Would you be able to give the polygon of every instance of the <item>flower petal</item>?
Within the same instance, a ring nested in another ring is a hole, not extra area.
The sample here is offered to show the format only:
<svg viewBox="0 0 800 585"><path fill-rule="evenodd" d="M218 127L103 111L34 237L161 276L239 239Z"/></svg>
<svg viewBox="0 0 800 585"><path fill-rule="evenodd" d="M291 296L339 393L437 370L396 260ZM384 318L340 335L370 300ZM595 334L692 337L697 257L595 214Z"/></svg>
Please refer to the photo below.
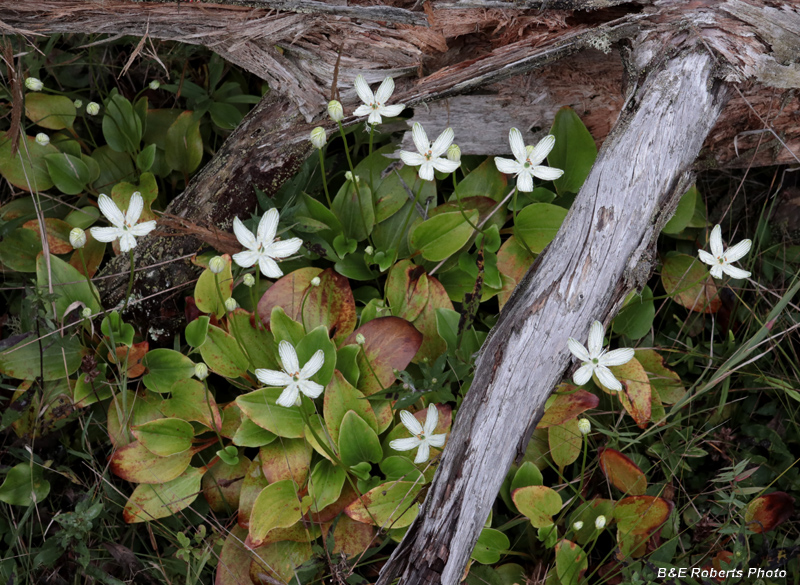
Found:
<svg viewBox="0 0 800 585"><path fill-rule="evenodd" d="M523 138L521 132L516 128L512 127L509 132L509 141L512 152L518 163L523 164L528 158Z"/></svg>
<svg viewBox="0 0 800 585"><path fill-rule="evenodd" d="M266 386L273 387L285 387L289 385L293 382L292 377L284 372L266 369L256 369L255 374L259 381Z"/></svg>
<svg viewBox="0 0 800 585"><path fill-rule="evenodd" d="M302 239L298 238L292 238L287 240L275 242L265 248L265 253L272 258L285 258L297 252L302 247L303 243Z"/></svg>
<svg viewBox="0 0 800 585"><path fill-rule="evenodd" d="M269 278L277 279L283 276L283 272L275 261L267 256L260 254L258 260L259 267L262 273Z"/></svg>
<svg viewBox="0 0 800 585"><path fill-rule="evenodd" d="M595 374L602 385L608 389L614 391L622 391L622 384L617 380L609 369L602 365L600 365L595 368Z"/></svg>
<svg viewBox="0 0 800 585"><path fill-rule="evenodd" d="M735 262L742 258L750 251L752 244L751 240L746 239L727 249L724 254L725 259L729 263Z"/></svg>
<svg viewBox="0 0 800 585"><path fill-rule="evenodd" d="M111 224L120 228L125 224L125 216L111 198L104 194L101 194L98 199L97 203L101 211Z"/></svg>
<svg viewBox="0 0 800 585"><path fill-rule="evenodd" d="M246 250L239 253L234 254L232 258L237 265L244 268L248 268L252 266L257 263L259 258L261 254L253 250Z"/></svg>
<svg viewBox="0 0 800 585"><path fill-rule="evenodd" d="M594 369L594 365L590 363L587 363L577 369L573 376L573 381L577 386L581 386L587 383L591 379Z"/></svg>
<svg viewBox="0 0 800 585"><path fill-rule="evenodd" d="M304 365L300 371L300 376L302 380L307 380L316 374L320 370L324 363L324 354L322 350L317 350L312 356Z"/></svg>
<svg viewBox="0 0 800 585"><path fill-rule="evenodd" d="M541 139L534 148L528 158L530 160L531 164L535 166L544 161L553 148L555 143L555 137L552 135L548 135Z"/></svg>
<svg viewBox="0 0 800 585"><path fill-rule="evenodd" d="M322 394L324 390L324 386L316 382L308 380L305 380L298 383L299 390L305 395L311 399L315 399Z"/></svg>
<svg viewBox="0 0 800 585"><path fill-rule="evenodd" d="M715 257L704 250L698 248L698 255L701 261L709 265L714 265L718 263L718 261Z"/></svg>
<svg viewBox="0 0 800 585"><path fill-rule="evenodd" d="M452 143L454 139L454 133L452 128L447 127L436 139L431 147L431 154L432 158L438 158L444 154Z"/></svg>
<svg viewBox="0 0 800 585"><path fill-rule="evenodd" d="M533 192L534 186L532 176L528 169L523 169L518 173L517 178L517 189L521 192Z"/></svg>
<svg viewBox="0 0 800 585"><path fill-rule="evenodd" d="M460 167L460 162L453 161L443 158L438 158L431 161L430 164L437 170L441 172L448 173L452 173Z"/></svg>
<svg viewBox="0 0 800 585"><path fill-rule="evenodd" d="M426 160L420 167L418 173L421 179L429 181L433 181L435 177L434 173L434 169L432 163Z"/></svg>
<svg viewBox="0 0 800 585"><path fill-rule="evenodd" d="M564 171L553 167L543 166L534 166L532 170L532 174L538 178L547 181L553 181L559 178L563 175Z"/></svg>
<svg viewBox="0 0 800 585"><path fill-rule="evenodd" d="M587 350L581 343L576 340L572 338L568 338L567 343L570 352L582 362L587 362L591 360L591 358Z"/></svg>
<svg viewBox="0 0 800 585"><path fill-rule="evenodd" d="M500 157L495 157L494 160L496 166L498 170L502 173L510 175L514 175L521 171L522 167L517 161Z"/></svg>
<svg viewBox="0 0 800 585"><path fill-rule="evenodd" d="M91 227L90 232L93 238L101 242L112 242L120 237L124 232L120 228L114 227Z"/></svg>
<svg viewBox="0 0 800 585"><path fill-rule="evenodd" d="M395 104L393 105L386 105L379 109L382 116L389 117L395 117L401 114L405 108L405 104Z"/></svg>
<svg viewBox="0 0 800 585"><path fill-rule="evenodd" d="M443 447L446 441L446 434L438 434L436 435L432 435L427 437L427 441L430 446L439 448Z"/></svg>
<svg viewBox="0 0 800 585"><path fill-rule="evenodd" d="M414 462L415 464L419 464L425 462L429 459L430 452L430 448L428 442L424 439L420 444Z"/></svg>
<svg viewBox="0 0 800 585"><path fill-rule="evenodd" d="M709 242L712 255L718 258L722 256L724 251L723 246L721 235L721 228L719 224L713 228L710 237Z"/></svg>
<svg viewBox="0 0 800 585"><path fill-rule="evenodd" d="M749 272L730 265L726 265L721 267L722 271L730 276L735 279L743 279L747 278L752 274Z"/></svg>
<svg viewBox="0 0 800 585"><path fill-rule="evenodd" d="M279 221L279 213L277 209L274 208L270 209L264 214L259 222L257 230L256 238L259 244L265 247L273 243L276 234Z"/></svg>
<svg viewBox="0 0 800 585"><path fill-rule="evenodd" d="M375 101L382 105L386 103L391 97L395 89L395 85L392 77L387 76L383 81L375 93Z"/></svg>
<svg viewBox="0 0 800 585"><path fill-rule="evenodd" d="M259 247L252 232L244 226L243 222L237 217L235 217L233 223L233 230L237 239L243 247L251 250L255 250Z"/></svg>
<svg viewBox="0 0 800 585"><path fill-rule="evenodd" d="M427 413L425 422L423 428L423 434L427 437L432 434L435 430L438 423L439 414L435 404L431 403L427 409Z"/></svg>
<svg viewBox="0 0 800 585"><path fill-rule="evenodd" d="M401 422L411 434L415 435L419 435L423 433L423 428L419 421L415 418L413 414L403 409L400 413Z"/></svg>
<svg viewBox="0 0 800 585"><path fill-rule="evenodd" d="M392 440L390 443L391 448L397 451L407 451L412 450L418 447L421 442L421 440L416 437L412 437L408 438L404 438Z"/></svg>
<svg viewBox="0 0 800 585"><path fill-rule="evenodd" d="M360 105L354 110L353 115L358 116L367 116L371 114L373 110L370 106L366 105Z"/></svg>
<svg viewBox="0 0 800 585"><path fill-rule="evenodd" d="M400 151L399 154L401 159L406 165L414 167L424 164L427 160L425 157L419 154L406 151Z"/></svg>
<svg viewBox="0 0 800 585"><path fill-rule="evenodd" d="M144 199L138 191L134 191L131 196L128 208L125 215L126 223L131 226L135 225L138 222L144 207Z"/></svg>
<svg viewBox="0 0 800 585"><path fill-rule="evenodd" d="M124 253L129 251L136 247L136 240L134 236L128 231L123 231L120 235L119 242L120 252Z"/></svg>
<svg viewBox="0 0 800 585"><path fill-rule="evenodd" d="M380 112L377 110L372 110L369 115L367 122L368 125L374 125L381 124L382 120Z"/></svg>
<svg viewBox="0 0 800 585"><path fill-rule="evenodd" d="M154 219L136 224L128 230L131 234L137 237L141 237L145 236L157 227L157 223Z"/></svg>
<svg viewBox="0 0 800 585"><path fill-rule="evenodd" d="M723 269L722 265L718 264L715 264L715 265L711 267L709 271L712 277L716 279L722 279L723 275Z"/></svg>
<svg viewBox="0 0 800 585"><path fill-rule="evenodd" d="M369 107L375 100L374 94L363 76L359 74L354 81L354 85L359 98Z"/></svg>
<svg viewBox="0 0 800 585"><path fill-rule="evenodd" d="M604 366L619 366L628 363L634 356L634 350L631 348L621 348L607 352L599 358L599 363Z"/></svg>
<svg viewBox="0 0 800 585"><path fill-rule="evenodd" d="M299 372L300 368L296 352L293 346L287 340L282 340L279 344L278 350L284 370L290 376L297 372Z"/></svg>
<svg viewBox="0 0 800 585"><path fill-rule="evenodd" d="M430 147L430 143L424 130L421 124L415 122L412 128L412 137L415 145L418 151L421 155L426 155Z"/></svg>
<svg viewBox="0 0 800 585"><path fill-rule="evenodd" d="M289 408L295 405L299 397L299 390L297 384L293 383L285 388L275 403L283 407Z"/></svg>
<svg viewBox="0 0 800 585"><path fill-rule="evenodd" d="M587 345L589 354L592 358L597 357L602 352L604 335L604 327L599 321L595 320L590 327Z"/></svg>

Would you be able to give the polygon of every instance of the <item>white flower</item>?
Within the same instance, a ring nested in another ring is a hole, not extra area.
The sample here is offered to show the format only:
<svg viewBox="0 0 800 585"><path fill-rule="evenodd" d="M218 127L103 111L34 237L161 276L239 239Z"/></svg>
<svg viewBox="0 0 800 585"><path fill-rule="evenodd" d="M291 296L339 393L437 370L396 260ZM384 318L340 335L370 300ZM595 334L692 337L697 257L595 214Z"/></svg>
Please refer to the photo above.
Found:
<svg viewBox="0 0 800 585"><path fill-rule="evenodd" d="M332 121L336 122L340 122L344 117L342 104L338 100L333 100L328 103L327 110L330 117Z"/></svg>
<svg viewBox="0 0 800 585"><path fill-rule="evenodd" d="M605 527L606 523L606 518L604 515L600 515L596 518L595 522L595 526L597 530L601 530Z"/></svg>
<svg viewBox="0 0 800 585"><path fill-rule="evenodd" d="M563 170L541 165L554 146L555 138L552 134L544 137L536 146L529 150L525 145L520 130L511 127L509 134L509 140L512 152L516 160L512 160L495 156L495 163L498 170L505 174L514 174L517 178L517 189L522 192L533 192L533 176L548 181L558 179L563 174Z"/></svg>
<svg viewBox="0 0 800 585"><path fill-rule="evenodd" d="M579 531L583 528L584 524L583 521L577 520L579 521L574 522L573 527L573 528L575 531Z"/></svg>
<svg viewBox="0 0 800 585"><path fill-rule="evenodd" d="M111 198L104 194L99 195L98 204L100 209L113 227L92 227L90 231L95 239L102 242L112 242L116 239L120 239L120 252L127 252L136 246L136 237L142 237L146 235L156 227L156 221L152 220L137 224L144 207L144 201L140 193L136 191L131 196L128 208L124 215Z"/></svg>
<svg viewBox="0 0 800 585"><path fill-rule="evenodd" d="M293 405L300 405L300 392L313 400L323 392L324 386L309 379L321 369L324 363L324 354L322 350L318 350L305 364L301 369L295 349L290 343L284 340L280 342L278 349L284 371L277 371L265 369L256 369L255 373L258 379L264 384L271 387L285 387L277 401L278 405L289 408Z"/></svg>
<svg viewBox="0 0 800 585"><path fill-rule="evenodd" d="M37 92L42 90L44 86L42 82L37 78L31 77L25 78L24 84L27 89L31 91Z"/></svg>
<svg viewBox="0 0 800 585"><path fill-rule="evenodd" d="M49 144L50 142L50 137L45 133L38 133L35 137L35 141L39 144L45 146Z"/></svg>
<svg viewBox="0 0 800 585"><path fill-rule="evenodd" d="M199 362L194 365L194 375L197 379L202 381L207 378L209 373L207 365L203 362Z"/></svg>
<svg viewBox="0 0 800 585"><path fill-rule="evenodd" d="M152 90L158 90L160 87L160 82L157 80L152 80L149 84L149 88Z"/></svg>
<svg viewBox="0 0 800 585"><path fill-rule="evenodd" d="M213 274L220 274L225 268L227 264L226 260L220 256L215 256L210 259L208 263L208 267Z"/></svg>
<svg viewBox="0 0 800 585"><path fill-rule="evenodd" d="M414 463L419 464L428 460L431 447L441 448L445 445L446 434L433 435L433 433L438 423L438 410L434 404L429 404L424 428L410 411L400 411L401 422L413 436L409 438L395 439L390 442L390 447L397 451L406 451L418 448Z"/></svg>
<svg viewBox="0 0 800 585"><path fill-rule="evenodd" d="M258 226L256 235L246 228L238 217L234 218L233 229L238 240L247 250L238 253L233 256L233 260L241 267L248 268L257 263L262 273L269 278L277 278L284 275L275 260L285 258L297 252L302 245L302 239L294 238L284 241L276 241L275 237L279 221L279 212L274 208L267 211L262 217Z"/></svg>
<svg viewBox="0 0 800 585"><path fill-rule="evenodd" d="M391 117L397 116L404 110L405 106L401 104L393 105L386 105L394 90L394 82L392 78L387 76L374 94L371 90L365 79L362 75L358 75L355 80L355 88L359 97L365 104L360 106L354 111L354 115L359 116L368 115L368 124L380 124L382 121L382 116Z"/></svg>
<svg viewBox="0 0 800 585"><path fill-rule="evenodd" d="M591 424L589 420L585 418L578 419L578 426L579 432L583 435L588 435L591 431Z"/></svg>
<svg viewBox="0 0 800 585"><path fill-rule="evenodd" d="M447 173L452 173L460 166L460 162L448 160L442 157L447 151L454 138L453 130L449 128L442 132L432 145L420 123L414 123L412 130L412 137L418 153L400 150L400 157L404 163L410 166L420 166L419 173L420 178L430 181L434 180L434 169Z"/></svg>
<svg viewBox="0 0 800 585"><path fill-rule="evenodd" d="M77 249L82 248L86 244L87 240L86 235L84 230L78 227L71 229L69 236L69 241L73 248Z"/></svg>
<svg viewBox="0 0 800 585"><path fill-rule="evenodd" d="M572 338L568 338L568 346L573 355L584 363L573 375L573 382L579 386L587 383L594 373L603 385L610 390L621 391L623 386L613 375L607 366L617 366L625 364L634 357L634 350L629 348L622 348L611 351L603 350L604 329L602 324L598 321L594 321L590 328L588 339L588 350L580 343Z"/></svg>
<svg viewBox="0 0 800 585"><path fill-rule="evenodd" d="M325 130L321 127L316 127L311 131L310 136L310 141L315 148L321 149L325 146L326 142L326 134Z"/></svg>
<svg viewBox="0 0 800 585"><path fill-rule="evenodd" d="M730 265L746 255L750 250L752 243L749 239L744 240L726 250L723 249L720 225L716 225L712 231L709 239L711 254L701 249L698 250L698 254L702 262L711 265L710 272L711 276L717 279L721 279L724 273L735 279L741 279L749 277L751 273Z"/></svg>
<svg viewBox="0 0 800 585"><path fill-rule="evenodd" d="M90 102L86 107L86 113L92 116L97 115L100 111L100 106L98 103L94 102Z"/></svg>

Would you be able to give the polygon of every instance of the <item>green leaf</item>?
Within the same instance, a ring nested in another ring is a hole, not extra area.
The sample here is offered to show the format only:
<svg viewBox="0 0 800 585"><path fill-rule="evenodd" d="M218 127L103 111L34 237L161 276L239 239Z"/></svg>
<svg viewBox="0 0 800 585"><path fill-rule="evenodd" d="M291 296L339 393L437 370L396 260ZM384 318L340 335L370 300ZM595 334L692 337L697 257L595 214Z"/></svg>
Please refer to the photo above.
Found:
<svg viewBox="0 0 800 585"><path fill-rule="evenodd" d="M36 272L36 257L42 252L42 245L40 236L33 230L25 228L17 228L5 235L0 243L0 262L9 269L18 272Z"/></svg>
<svg viewBox="0 0 800 585"><path fill-rule="evenodd" d="M543 477L540 470L530 461L525 461L517 471L511 483L511 491L524 487L531 486L541 486L543 483Z"/></svg>
<svg viewBox="0 0 800 585"><path fill-rule="evenodd" d="M313 406L306 398L300 407L294 406L290 408L279 406L275 403L283 390L282 388L263 388L236 398L236 403L245 415L257 425L279 436L289 438L300 438L304 437L305 422L299 408L303 408L308 415L313 414Z"/></svg>
<svg viewBox="0 0 800 585"><path fill-rule="evenodd" d="M212 120L216 125L225 130L232 130L236 128L243 119L243 114L234 106L230 104L218 102L213 102L209 109Z"/></svg>
<svg viewBox="0 0 800 585"><path fill-rule="evenodd" d="M150 170L155 160L156 152L157 148L155 144L150 144L139 152L136 158L136 166L140 171L145 172Z"/></svg>
<svg viewBox="0 0 800 585"><path fill-rule="evenodd" d="M17 465L9 470L4 481L0 487L0 500L7 504L27 507L33 503L42 503L50 491L50 483L42 478L42 467L32 462L25 462Z"/></svg>
<svg viewBox="0 0 800 585"><path fill-rule="evenodd" d="M354 412L364 420L374 432L378 433L378 424L372 407L361 392L351 385L337 369L333 378L326 388L324 396L324 405L323 409L326 427L333 441L338 444L342 422L348 412Z"/></svg>
<svg viewBox="0 0 800 585"><path fill-rule="evenodd" d="M556 573L562 585L578 585L583 573L588 569L588 557L584 550L577 544L567 540L560 540L556 546Z"/></svg>
<svg viewBox="0 0 800 585"><path fill-rule="evenodd" d="M207 468L191 468L174 480L158 485L141 485L136 488L130 497L123 511L123 517L126 523L135 523L168 517L177 512L191 505L200 493L201 479Z"/></svg>
<svg viewBox="0 0 800 585"><path fill-rule="evenodd" d="M218 319L225 315L226 311L224 302L232 296L233 281L232 272L232 263L227 254L222 258L226 260L226 265L222 272L216 275L209 269L205 269L200 275L196 283L194 291L194 298L198 309L204 313L211 314L215 314Z"/></svg>
<svg viewBox="0 0 800 585"><path fill-rule="evenodd" d="M305 336L296 346L296 350L299 363L302 367L319 350L323 350L324 360L323 365L317 373L309 379L325 386L332 380L336 365L336 359L337 355L335 346L328 336L328 332L326 326L319 326Z"/></svg>
<svg viewBox="0 0 800 585"><path fill-rule="evenodd" d="M114 94L105 103L105 108L102 123L102 131L108 145L116 152L134 154L138 151L143 133L142 122L134 110L133 106L129 100L118 94Z"/></svg>
<svg viewBox="0 0 800 585"><path fill-rule="evenodd" d="M345 470L331 462L326 460L322 460L316 464L311 474L308 487L308 496L311 502L310 506L311 512L318 512L338 500L346 479L346 474Z"/></svg>
<svg viewBox="0 0 800 585"><path fill-rule="evenodd" d="M471 556L476 562L483 564L493 564L498 562L503 552L510 548L510 542L507 536L498 530L490 528L483 528L479 536Z"/></svg>
<svg viewBox="0 0 800 585"><path fill-rule="evenodd" d="M474 228L464 219L465 215L474 226L478 222L479 214L478 210L470 210L463 215L459 211L442 213L430 218L416 227L411 235L411 244L422 252L424 259L432 261L440 261L446 259L462 247L474 233Z"/></svg>
<svg viewBox="0 0 800 585"><path fill-rule="evenodd" d="M508 191L508 180L506 176L498 170L494 162L494 157L489 157L476 168L467 175L456 187L456 193L462 200L468 197L478 196L490 198L497 202L501 201ZM455 194L451 199L456 199Z"/></svg>
<svg viewBox="0 0 800 585"><path fill-rule="evenodd" d="M351 466L363 462L369 462L378 463L382 458L383 454L380 442L376 433L355 411L348 411L343 418L338 441L340 458L345 465Z"/></svg>
<svg viewBox="0 0 800 585"><path fill-rule="evenodd" d="M84 206L78 209L74 209L69 212L63 220L72 227L77 227L86 230L99 218L100 214L99 209L93 206ZM95 164L93 159L84 156L84 163L88 160Z"/></svg>
<svg viewBox="0 0 800 585"><path fill-rule="evenodd" d="M553 240L568 212L562 207L545 203L535 203L524 208L517 216L514 228L515 236L522 239L534 254L539 254Z"/></svg>
<svg viewBox="0 0 800 585"><path fill-rule="evenodd" d="M87 352L82 346L78 337L53 335L43 338L40 345L34 334L26 334L22 336L16 336L3 340L0 351L0 373L13 378L28 380L34 380L41 376L45 382L64 378L76 372L80 366L83 357ZM16 342L8 348L2 346Z"/></svg>
<svg viewBox="0 0 800 585"><path fill-rule="evenodd" d="M695 212L696 202L699 195L696 186L693 185L681 198L673 215L667 223L663 226L662 232L666 234L677 234L683 231L691 222Z"/></svg>
<svg viewBox="0 0 800 585"><path fill-rule="evenodd" d="M262 542L269 531L275 528L288 527L301 519L301 506L292 480L283 480L269 485L263 489L256 499L250 517L250 541L256 547Z"/></svg>
<svg viewBox="0 0 800 585"><path fill-rule="evenodd" d="M113 343L116 345L124 344L131 348L135 332L132 325L124 322L117 310L106 314L101 323L101 332L106 336L114 339Z"/></svg>
<svg viewBox="0 0 800 585"><path fill-rule="evenodd" d="M318 286L311 286L305 294L305 298L301 301L302 313L302 324L307 331L323 325L335 343L339 343L352 333L356 325L356 306L350 285L347 278L328 268L318 275L320 281Z"/></svg>
<svg viewBox="0 0 800 585"><path fill-rule="evenodd" d="M295 346L303 339L305 332L301 324L287 316L282 307L275 306L270 313L269 323L276 345L281 341L287 341Z"/></svg>
<svg viewBox="0 0 800 585"><path fill-rule="evenodd" d="M199 349L204 362L216 373L229 378L236 378L242 376L246 373L249 362L247 357L242 351L234 337L217 327L209 326L206 340Z"/></svg>
<svg viewBox="0 0 800 585"><path fill-rule="evenodd" d="M381 461L379 465L381 470L386 477L386 481L397 481L418 482L422 484L426 483L424 476L413 462L412 460L406 457L397 455L392 455Z"/></svg>
<svg viewBox="0 0 800 585"><path fill-rule="evenodd" d="M145 423L131 428L131 432L142 445L152 453L161 457L167 457L187 450L191 448L194 435L194 428L187 421L176 418L164 418Z"/></svg>
<svg viewBox="0 0 800 585"><path fill-rule="evenodd" d="M652 326L655 315L655 307L653 301L653 293L649 286L645 286L640 294L633 291L627 296L622 309L614 319L613 323L615 332L620 333L634 340L640 339L648 334Z"/></svg>
<svg viewBox="0 0 800 585"><path fill-rule="evenodd" d="M195 348L202 346L206 339L208 331L210 319L207 315L202 315L188 324L185 329L185 334L186 342L191 346Z"/></svg>
<svg viewBox="0 0 800 585"><path fill-rule="evenodd" d="M345 509L345 514L354 520L387 528L402 528L410 525L418 513L419 505L415 500L422 487L420 483L392 481L379 485L351 503Z"/></svg>
<svg viewBox="0 0 800 585"><path fill-rule="evenodd" d="M279 358L277 354L277 348L272 333L262 324L252 324L251 319L252 314L242 309L237 309L227 315L231 330L235 337L246 350L254 368L280 369Z"/></svg>
<svg viewBox="0 0 800 585"><path fill-rule="evenodd" d="M29 192L34 191L45 191L53 186L44 157L49 154L57 154L58 150L51 144L41 145L33 137L20 135L16 153L12 156L12 144L8 132L0 134L0 174L10 183L14 186Z"/></svg>
<svg viewBox="0 0 800 585"><path fill-rule="evenodd" d="M35 124L47 129L60 130L72 127L76 116L76 109L72 100L65 96L60 96L41 93L27 93L25 99L25 106L26 116Z"/></svg>
<svg viewBox="0 0 800 585"><path fill-rule="evenodd" d="M716 313L723 304L718 293L716 284L708 272L708 267L693 256L682 254L669 254L663 264L661 275L662 283L667 293L671 298L684 307L696 312L707 313Z"/></svg>
<svg viewBox="0 0 800 585"><path fill-rule="evenodd" d="M375 213L371 190L366 181L360 180L357 191L354 182L346 181L333 200L331 209L341 223L346 236L357 241L363 241L371 234L375 223Z"/></svg>
<svg viewBox="0 0 800 585"><path fill-rule="evenodd" d="M99 168L99 177L94 181L93 186L96 190L107 192L118 182L134 178L134 166L129 154L122 152L117 152L107 145L96 148L92 153L91 157L97 164Z"/></svg>
<svg viewBox="0 0 800 585"><path fill-rule="evenodd" d="M533 485L517 489L512 492L512 498L519 511L528 518L533 526L539 528L553 524L552 516L560 512L563 503L560 495L549 487L537 485Z"/></svg>
<svg viewBox="0 0 800 585"><path fill-rule="evenodd" d="M220 429L222 422L218 407L212 394L208 391L203 383L195 379L183 379L174 383L171 388L171 398L163 401L159 407L163 416L180 418L187 421L195 421L209 428Z"/></svg>
<svg viewBox="0 0 800 585"><path fill-rule="evenodd" d="M189 465L194 452L189 450L166 457L161 457L146 449L142 443L136 441L120 448L113 453L108 466L114 474L128 481L137 483L160 484L169 482L182 475Z"/></svg>
<svg viewBox="0 0 800 585"><path fill-rule="evenodd" d="M54 291L58 296L55 302L56 318L61 322L67 309L76 301L91 309L93 314L99 313L102 309L96 299L98 295L97 289L74 267L54 255L50 255L50 263L49 270L43 254L37 260L37 283L40 289L44 291L48 290L48 280L51 280ZM52 310L49 306L48 311Z"/></svg>
<svg viewBox="0 0 800 585"><path fill-rule="evenodd" d="M179 352L168 349L161 348L149 351L142 360L142 364L148 368L148 372L143 378L144 385L149 389L161 393L170 392L174 383L191 378L194 373L194 363L191 359Z"/></svg>
<svg viewBox="0 0 800 585"><path fill-rule="evenodd" d="M278 437L273 433L260 427L254 423L248 418L244 417L232 440L235 445L245 447L261 447L271 443Z"/></svg>
<svg viewBox="0 0 800 585"><path fill-rule="evenodd" d="M562 107L556 115L551 130L556 139L554 147L548 157L548 164L552 167L564 170L564 174L558 179L554 183L559 194L568 193L577 193L587 177L597 156L597 148L593 138L583 123L574 111L568 107Z"/></svg>
<svg viewBox="0 0 800 585"><path fill-rule="evenodd" d="M582 445L582 436L578 428L578 418L572 418L560 424L549 427L548 432L548 438L551 455L555 464L562 468L574 462L580 454Z"/></svg>
<svg viewBox="0 0 800 585"><path fill-rule="evenodd" d="M637 350L635 352L635 356L647 373L652 389L656 391L661 402L665 404L675 404L685 396L686 390L679 375L675 372L666 367L663 357L654 350Z"/></svg>
<svg viewBox="0 0 800 585"><path fill-rule="evenodd" d="M82 159L65 153L44 155L44 157L50 176L56 187L64 194L73 195L81 193L85 188L86 184L89 183L92 177L89 169Z"/></svg>
<svg viewBox="0 0 800 585"><path fill-rule="evenodd" d="M200 120L195 120L192 111L187 111L180 114L167 131L165 146L166 160L172 169L188 174L197 169L202 161L203 151L203 143L199 128Z"/></svg>

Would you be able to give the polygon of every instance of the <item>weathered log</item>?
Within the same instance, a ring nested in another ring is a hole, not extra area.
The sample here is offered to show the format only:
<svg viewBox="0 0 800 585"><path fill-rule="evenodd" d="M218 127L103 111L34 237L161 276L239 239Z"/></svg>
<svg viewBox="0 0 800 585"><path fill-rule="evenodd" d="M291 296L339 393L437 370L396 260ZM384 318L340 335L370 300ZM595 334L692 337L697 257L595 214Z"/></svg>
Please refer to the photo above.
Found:
<svg viewBox="0 0 800 585"><path fill-rule="evenodd" d="M566 343L568 334L584 341L593 319L610 320L631 288L644 285L651 272L655 240L689 182L688 171L725 103L727 92L714 77L714 60L704 49L687 49L651 72L635 93L599 153L597 161L553 242L519 284L481 350L472 386L458 413L458 418L425 501L418 516L382 570L377 585L387 585L399 576L401 583L457 585L515 453L523 451L530 432L542 415L545 401L564 374L571 359Z"/></svg>

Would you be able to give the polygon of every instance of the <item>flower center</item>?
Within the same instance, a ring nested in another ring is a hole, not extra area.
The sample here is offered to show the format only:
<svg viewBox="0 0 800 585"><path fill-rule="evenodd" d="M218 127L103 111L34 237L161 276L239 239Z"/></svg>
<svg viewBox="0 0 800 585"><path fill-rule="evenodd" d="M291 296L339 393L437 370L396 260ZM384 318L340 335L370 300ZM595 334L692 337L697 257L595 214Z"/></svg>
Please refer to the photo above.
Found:
<svg viewBox="0 0 800 585"><path fill-rule="evenodd" d="M431 160L432 154L432 150L428 150L428 152L427 153L423 155L427 160Z"/></svg>
<svg viewBox="0 0 800 585"><path fill-rule="evenodd" d="M598 365L599 363L599 359L597 358L592 358L591 363L595 365Z"/></svg>
<svg viewBox="0 0 800 585"><path fill-rule="evenodd" d="M296 373L291 374L292 380L294 382L298 382L300 378L299 372L294 372Z"/></svg>
<svg viewBox="0 0 800 585"><path fill-rule="evenodd" d="M526 159L526 161L523 165L524 168L529 168L533 165L532 164L529 159Z"/></svg>
<svg viewBox="0 0 800 585"><path fill-rule="evenodd" d="M723 255L722 257L718 258L719 264L724 265L726 263L726 259Z"/></svg>
<svg viewBox="0 0 800 585"><path fill-rule="evenodd" d="M375 102L371 104L371 106L373 110L377 110L380 106L381 105L377 102Z"/></svg>

